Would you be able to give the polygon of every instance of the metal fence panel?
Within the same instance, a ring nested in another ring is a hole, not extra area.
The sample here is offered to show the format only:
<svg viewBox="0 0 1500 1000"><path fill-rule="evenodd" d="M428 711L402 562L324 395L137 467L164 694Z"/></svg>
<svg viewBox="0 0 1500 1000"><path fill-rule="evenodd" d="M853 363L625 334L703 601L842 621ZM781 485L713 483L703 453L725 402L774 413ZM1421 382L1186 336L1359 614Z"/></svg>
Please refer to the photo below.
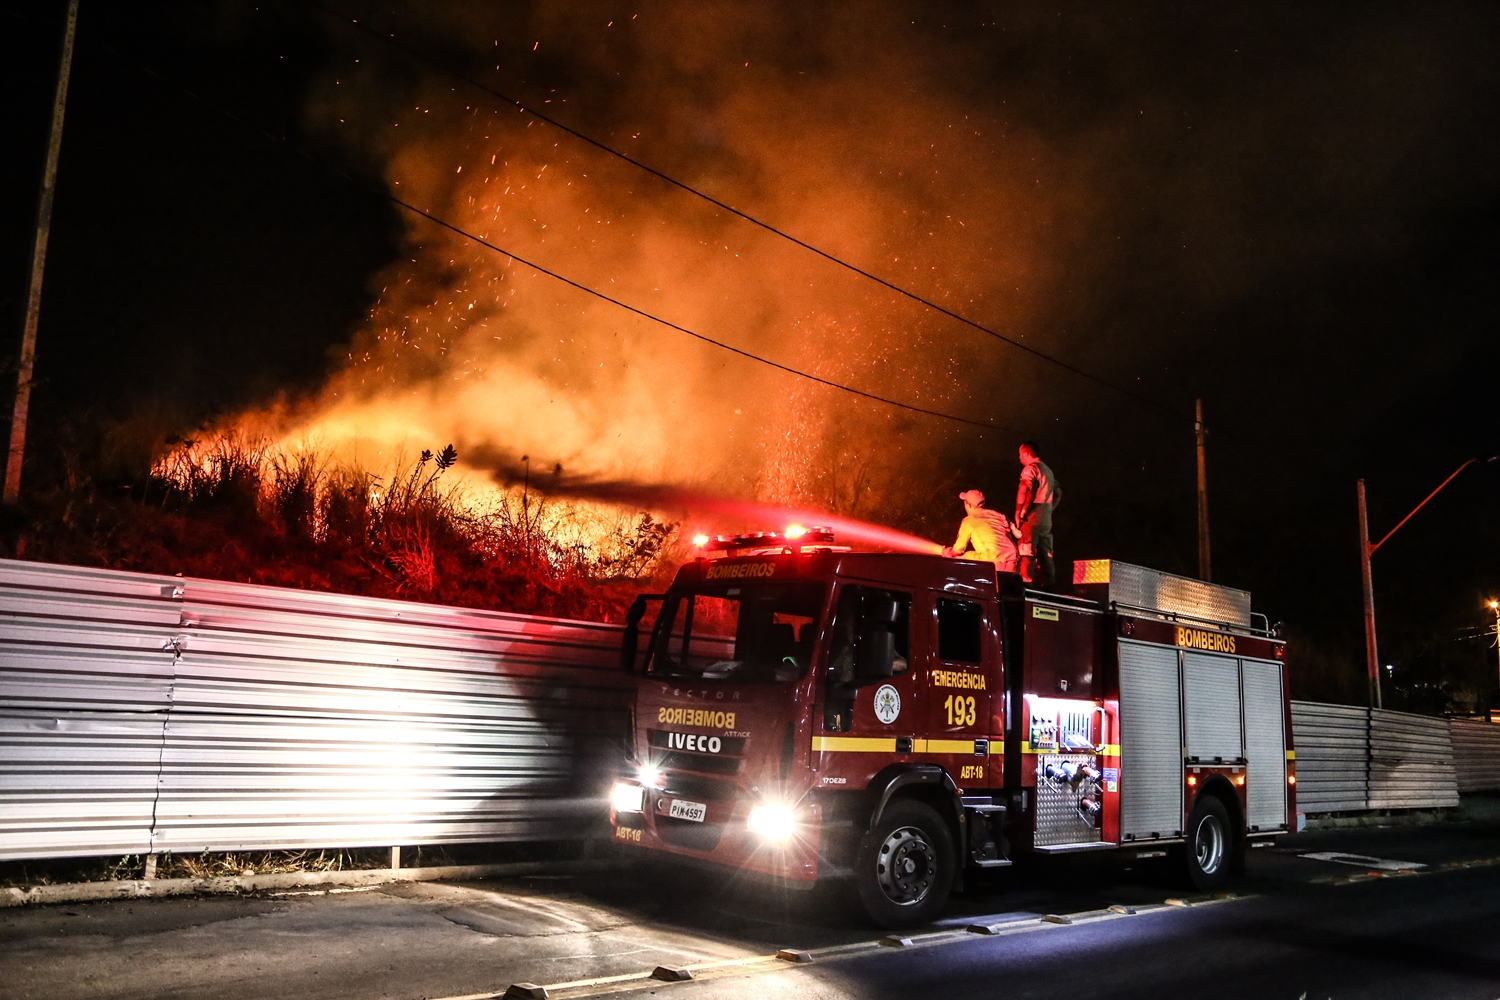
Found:
<svg viewBox="0 0 1500 1000"><path fill-rule="evenodd" d="M1394 711L1293 701L1292 710L1297 763L1299 809L1308 813L1351 811L1374 809L1446 808L1457 806L1459 790L1453 740L1447 720Z"/></svg>
<svg viewBox="0 0 1500 1000"><path fill-rule="evenodd" d="M1306 813L1356 811L1368 808L1369 709L1299 701L1292 701L1293 745L1296 749L1297 801L1299 810Z"/></svg>
<svg viewBox="0 0 1500 1000"><path fill-rule="evenodd" d="M549 839L580 835L600 813L602 786L617 763L626 729L627 679L617 668L621 627L303 591L0 560L0 859L119 853Z"/></svg>
<svg viewBox="0 0 1500 1000"><path fill-rule="evenodd" d="M0 563L0 858L140 852L148 849L170 691L178 615L169 602L179 581L166 577L92 570L65 571L37 564Z"/></svg>
<svg viewBox="0 0 1500 1000"><path fill-rule="evenodd" d="M1500 790L1500 725L1478 720L1452 719L1451 730L1458 792L1463 793Z"/></svg>
<svg viewBox="0 0 1500 1000"><path fill-rule="evenodd" d="M1372 712L1371 737L1370 794L1369 809L1456 807L1459 803L1450 730L1446 719L1378 709Z"/></svg>

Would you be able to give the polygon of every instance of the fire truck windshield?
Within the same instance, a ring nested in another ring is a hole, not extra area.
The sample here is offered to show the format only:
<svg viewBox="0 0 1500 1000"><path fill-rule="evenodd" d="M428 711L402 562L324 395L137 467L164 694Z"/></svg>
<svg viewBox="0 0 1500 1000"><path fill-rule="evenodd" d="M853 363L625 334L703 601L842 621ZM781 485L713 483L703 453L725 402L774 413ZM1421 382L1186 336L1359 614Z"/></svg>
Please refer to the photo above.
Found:
<svg viewBox="0 0 1500 1000"><path fill-rule="evenodd" d="M705 681L732 680L739 683L787 682L800 678L808 666L820 628L827 588L818 583L739 582L669 592L656 629L656 639L647 671L649 675Z"/></svg>

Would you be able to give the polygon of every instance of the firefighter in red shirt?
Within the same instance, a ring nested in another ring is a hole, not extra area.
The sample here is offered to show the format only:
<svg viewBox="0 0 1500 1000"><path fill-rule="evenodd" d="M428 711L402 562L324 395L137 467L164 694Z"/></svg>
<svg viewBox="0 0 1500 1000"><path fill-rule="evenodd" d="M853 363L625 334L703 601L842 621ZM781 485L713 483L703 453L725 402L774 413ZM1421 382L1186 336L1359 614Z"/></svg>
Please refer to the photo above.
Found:
<svg viewBox="0 0 1500 1000"><path fill-rule="evenodd" d="M1035 441L1026 441L1019 446L1019 459L1023 466L1018 488L1013 530L1019 540L1020 570L1023 580L1029 583L1038 583L1043 589L1051 589L1055 582L1054 547L1052 531L1052 514L1061 497L1061 489L1053 472L1041 459L1040 448Z"/></svg>

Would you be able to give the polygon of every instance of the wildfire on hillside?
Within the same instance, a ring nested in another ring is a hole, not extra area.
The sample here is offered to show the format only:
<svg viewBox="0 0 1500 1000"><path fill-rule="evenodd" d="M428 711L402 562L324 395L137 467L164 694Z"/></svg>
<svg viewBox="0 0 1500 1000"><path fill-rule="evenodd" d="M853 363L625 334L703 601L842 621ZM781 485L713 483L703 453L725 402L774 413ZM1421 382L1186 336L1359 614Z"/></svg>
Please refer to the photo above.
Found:
<svg viewBox="0 0 1500 1000"><path fill-rule="evenodd" d="M941 456L980 432L902 412L728 353L524 266L512 252L637 309L823 379L924 406L1001 420L1020 403L994 395L1005 366L969 332L866 280L476 91L461 91L446 77L381 72L398 54L338 35L342 49L311 114L315 125L382 166L391 193L470 235L406 214L406 253L374 278L377 298L336 373L311 401L270 414L248 415L286 450L309 448L374 469L431 441L453 441L463 459L454 474L476 497L496 489L495 468L563 469L579 506L661 502L695 525L721 515L776 522L788 515L842 521L879 545L909 548L911 536L877 532L865 522L915 523L946 479ZM884 69L844 52L814 77L773 65L754 71L734 53L768 44L749 18L737 26L685 7L633 25L633 55L603 55L628 61L608 92L556 93L549 107L668 171L943 301L1015 319L1029 312L1040 255L1032 253L1048 204L993 195L996 164L977 155L995 122L948 126L963 117L940 91L907 94L892 108L852 99L880 81ZM472 8L438 6L427 27L459 45L499 36ZM561 36L583 30L575 21L543 13L531 30ZM677 101L655 66L683 73L698 101ZM582 483L616 483L609 495L578 492Z"/></svg>

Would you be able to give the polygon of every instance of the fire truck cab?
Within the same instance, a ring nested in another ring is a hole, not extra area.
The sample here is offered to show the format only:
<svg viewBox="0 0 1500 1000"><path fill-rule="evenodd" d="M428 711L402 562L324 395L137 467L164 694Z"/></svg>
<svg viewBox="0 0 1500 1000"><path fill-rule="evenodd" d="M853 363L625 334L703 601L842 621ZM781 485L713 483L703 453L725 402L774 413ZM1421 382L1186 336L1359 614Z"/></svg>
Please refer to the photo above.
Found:
<svg viewBox="0 0 1500 1000"><path fill-rule="evenodd" d="M1078 561L1071 594L1036 592L989 564L934 556L851 552L817 529L796 539L765 534L723 540L680 570L667 595L641 597L631 611L621 660L638 675L627 764L613 789L610 816L615 843L810 885L820 879L853 879L866 914L883 927L910 926L932 920L954 888L975 871L1008 866L1022 854L1111 851L1134 857L1175 853L1198 888L1215 889L1242 863L1247 846L1295 829L1294 768L1282 639L1252 619L1248 593L1108 560ZM661 606L648 633L640 625L657 600Z"/></svg>

